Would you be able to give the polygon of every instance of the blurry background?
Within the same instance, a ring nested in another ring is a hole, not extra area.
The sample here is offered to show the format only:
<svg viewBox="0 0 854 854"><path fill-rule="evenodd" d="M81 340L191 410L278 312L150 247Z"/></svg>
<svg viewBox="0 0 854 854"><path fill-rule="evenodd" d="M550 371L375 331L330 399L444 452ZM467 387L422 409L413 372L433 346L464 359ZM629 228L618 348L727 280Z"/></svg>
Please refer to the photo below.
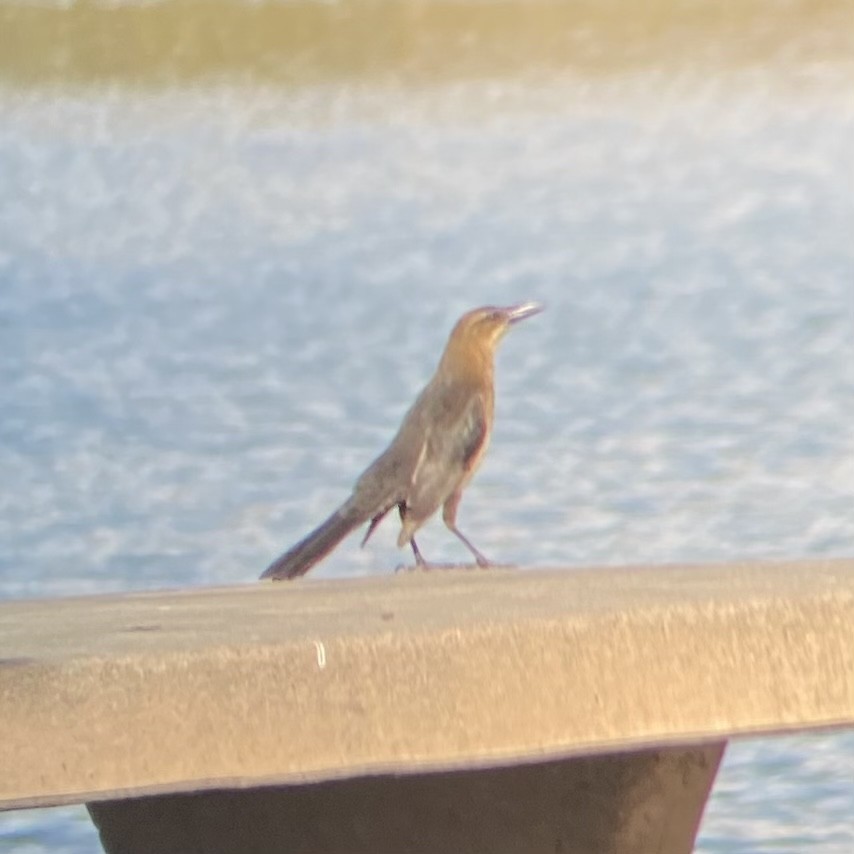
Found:
<svg viewBox="0 0 854 854"><path fill-rule="evenodd" d="M204 0L37 3L0 2L0 597L25 597L252 581L270 560L328 514L386 442L434 365L456 316L475 305L541 299L549 310L508 335L499 357L497 423L490 453L462 503L460 525L487 555L509 563L580 565L854 554L854 8L853 0L665 0L637 5L627 0L357 0L263 3ZM700 852L845 852L854 851L854 735L840 734L741 742L729 750L702 828ZM83 809L14 812L0 817L0 852L94 854L99 844ZM386 573L407 556L395 550L396 524L387 522L364 551L354 536L314 573L319 577ZM418 541L430 559L459 560L466 555L438 521Z"/></svg>

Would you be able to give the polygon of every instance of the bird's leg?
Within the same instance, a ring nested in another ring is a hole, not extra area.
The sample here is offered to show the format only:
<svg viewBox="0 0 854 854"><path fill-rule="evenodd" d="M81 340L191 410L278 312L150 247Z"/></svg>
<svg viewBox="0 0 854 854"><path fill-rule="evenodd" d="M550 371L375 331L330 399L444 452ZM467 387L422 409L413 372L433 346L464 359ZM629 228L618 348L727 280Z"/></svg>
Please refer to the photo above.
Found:
<svg viewBox="0 0 854 854"><path fill-rule="evenodd" d="M417 568L424 569L428 569L430 565L423 556L420 551L413 536L410 539L410 543L415 559ZM402 524L406 518L407 509L405 502L399 502L398 507L399 514Z"/></svg>
<svg viewBox="0 0 854 854"><path fill-rule="evenodd" d="M469 550L473 555L478 566L484 568L491 566L492 564L471 542L455 525L448 527L461 541Z"/></svg>
<svg viewBox="0 0 854 854"><path fill-rule="evenodd" d="M410 544L415 558L416 564L419 568L426 569L430 566L421 553L413 537L410 541Z"/></svg>
<svg viewBox="0 0 854 854"><path fill-rule="evenodd" d="M456 514L462 493L458 491L451 496L446 501L443 508L443 520L447 528L458 537L461 541L473 555L478 566L482 568L489 567L491 563L456 526Z"/></svg>

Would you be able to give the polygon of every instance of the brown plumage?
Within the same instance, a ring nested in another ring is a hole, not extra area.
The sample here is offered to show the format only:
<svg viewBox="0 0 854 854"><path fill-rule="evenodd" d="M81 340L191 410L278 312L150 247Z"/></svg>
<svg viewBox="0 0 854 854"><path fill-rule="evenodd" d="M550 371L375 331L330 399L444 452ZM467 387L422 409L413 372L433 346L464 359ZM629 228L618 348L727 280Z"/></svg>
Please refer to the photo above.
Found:
<svg viewBox="0 0 854 854"><path fill-rule="evenodd" d="M542 310L536 303L507 307L482 307L466 313L454 326L435 374L405 416L396 436L388 447L359 478L350 497L328 519L270 565L260 577L278 579L300 577L324 557L352 530L370 520L363 545L389 511L397 507L402 523L397 546L411 545L417 564L427 565L414 540L414 533L442 506L445 525L464 543L481 567L489 562L456 527L456 515L462 492L482 459L490 438L494 408L494 357L496 348L509 326Z"/></svg>

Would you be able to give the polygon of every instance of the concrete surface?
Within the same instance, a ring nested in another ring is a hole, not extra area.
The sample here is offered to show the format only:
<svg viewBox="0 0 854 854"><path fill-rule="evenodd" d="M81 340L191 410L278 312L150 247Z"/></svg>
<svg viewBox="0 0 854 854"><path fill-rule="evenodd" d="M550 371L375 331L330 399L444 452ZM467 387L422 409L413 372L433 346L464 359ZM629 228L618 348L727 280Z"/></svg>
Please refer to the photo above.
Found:
<svg viewBox="0 0 854 854"><path fill-rule="evenodd" d="M854 561L816 561L786 564L545 571L480 570L399 574L360 580L256 584L248 587L0 604L0 805L7 808L120 798L161 793L327 780L371 774L502 766L632 749L718 743L730 736L854 724Z"/></svg>
<svg viewBox="0 0 854 854"><path fill-rule="evenodd" d="M303 786L153 796L88 805L107 854L282 854L436 854L440 852L474 854L685 854L692 850L698 825L723 749L721 744L687 749L651 750L616 756L584 757L502 768L398 777L380 776Z"/></svg>

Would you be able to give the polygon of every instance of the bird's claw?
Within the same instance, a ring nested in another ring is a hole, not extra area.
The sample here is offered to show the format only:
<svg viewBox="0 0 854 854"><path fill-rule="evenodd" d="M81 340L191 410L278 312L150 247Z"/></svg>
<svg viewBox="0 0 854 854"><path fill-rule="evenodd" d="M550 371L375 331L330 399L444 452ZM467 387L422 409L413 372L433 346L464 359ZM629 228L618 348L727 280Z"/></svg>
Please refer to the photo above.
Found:
<svg viewBox="0 0 854 854"><path fill-rule="evenodd" d="M498 567L502 565L485 560L472 563L417 563L413 565L403 564L399 564L394 568L394 573L409 572L426 571L488 569Z"/></svg>

